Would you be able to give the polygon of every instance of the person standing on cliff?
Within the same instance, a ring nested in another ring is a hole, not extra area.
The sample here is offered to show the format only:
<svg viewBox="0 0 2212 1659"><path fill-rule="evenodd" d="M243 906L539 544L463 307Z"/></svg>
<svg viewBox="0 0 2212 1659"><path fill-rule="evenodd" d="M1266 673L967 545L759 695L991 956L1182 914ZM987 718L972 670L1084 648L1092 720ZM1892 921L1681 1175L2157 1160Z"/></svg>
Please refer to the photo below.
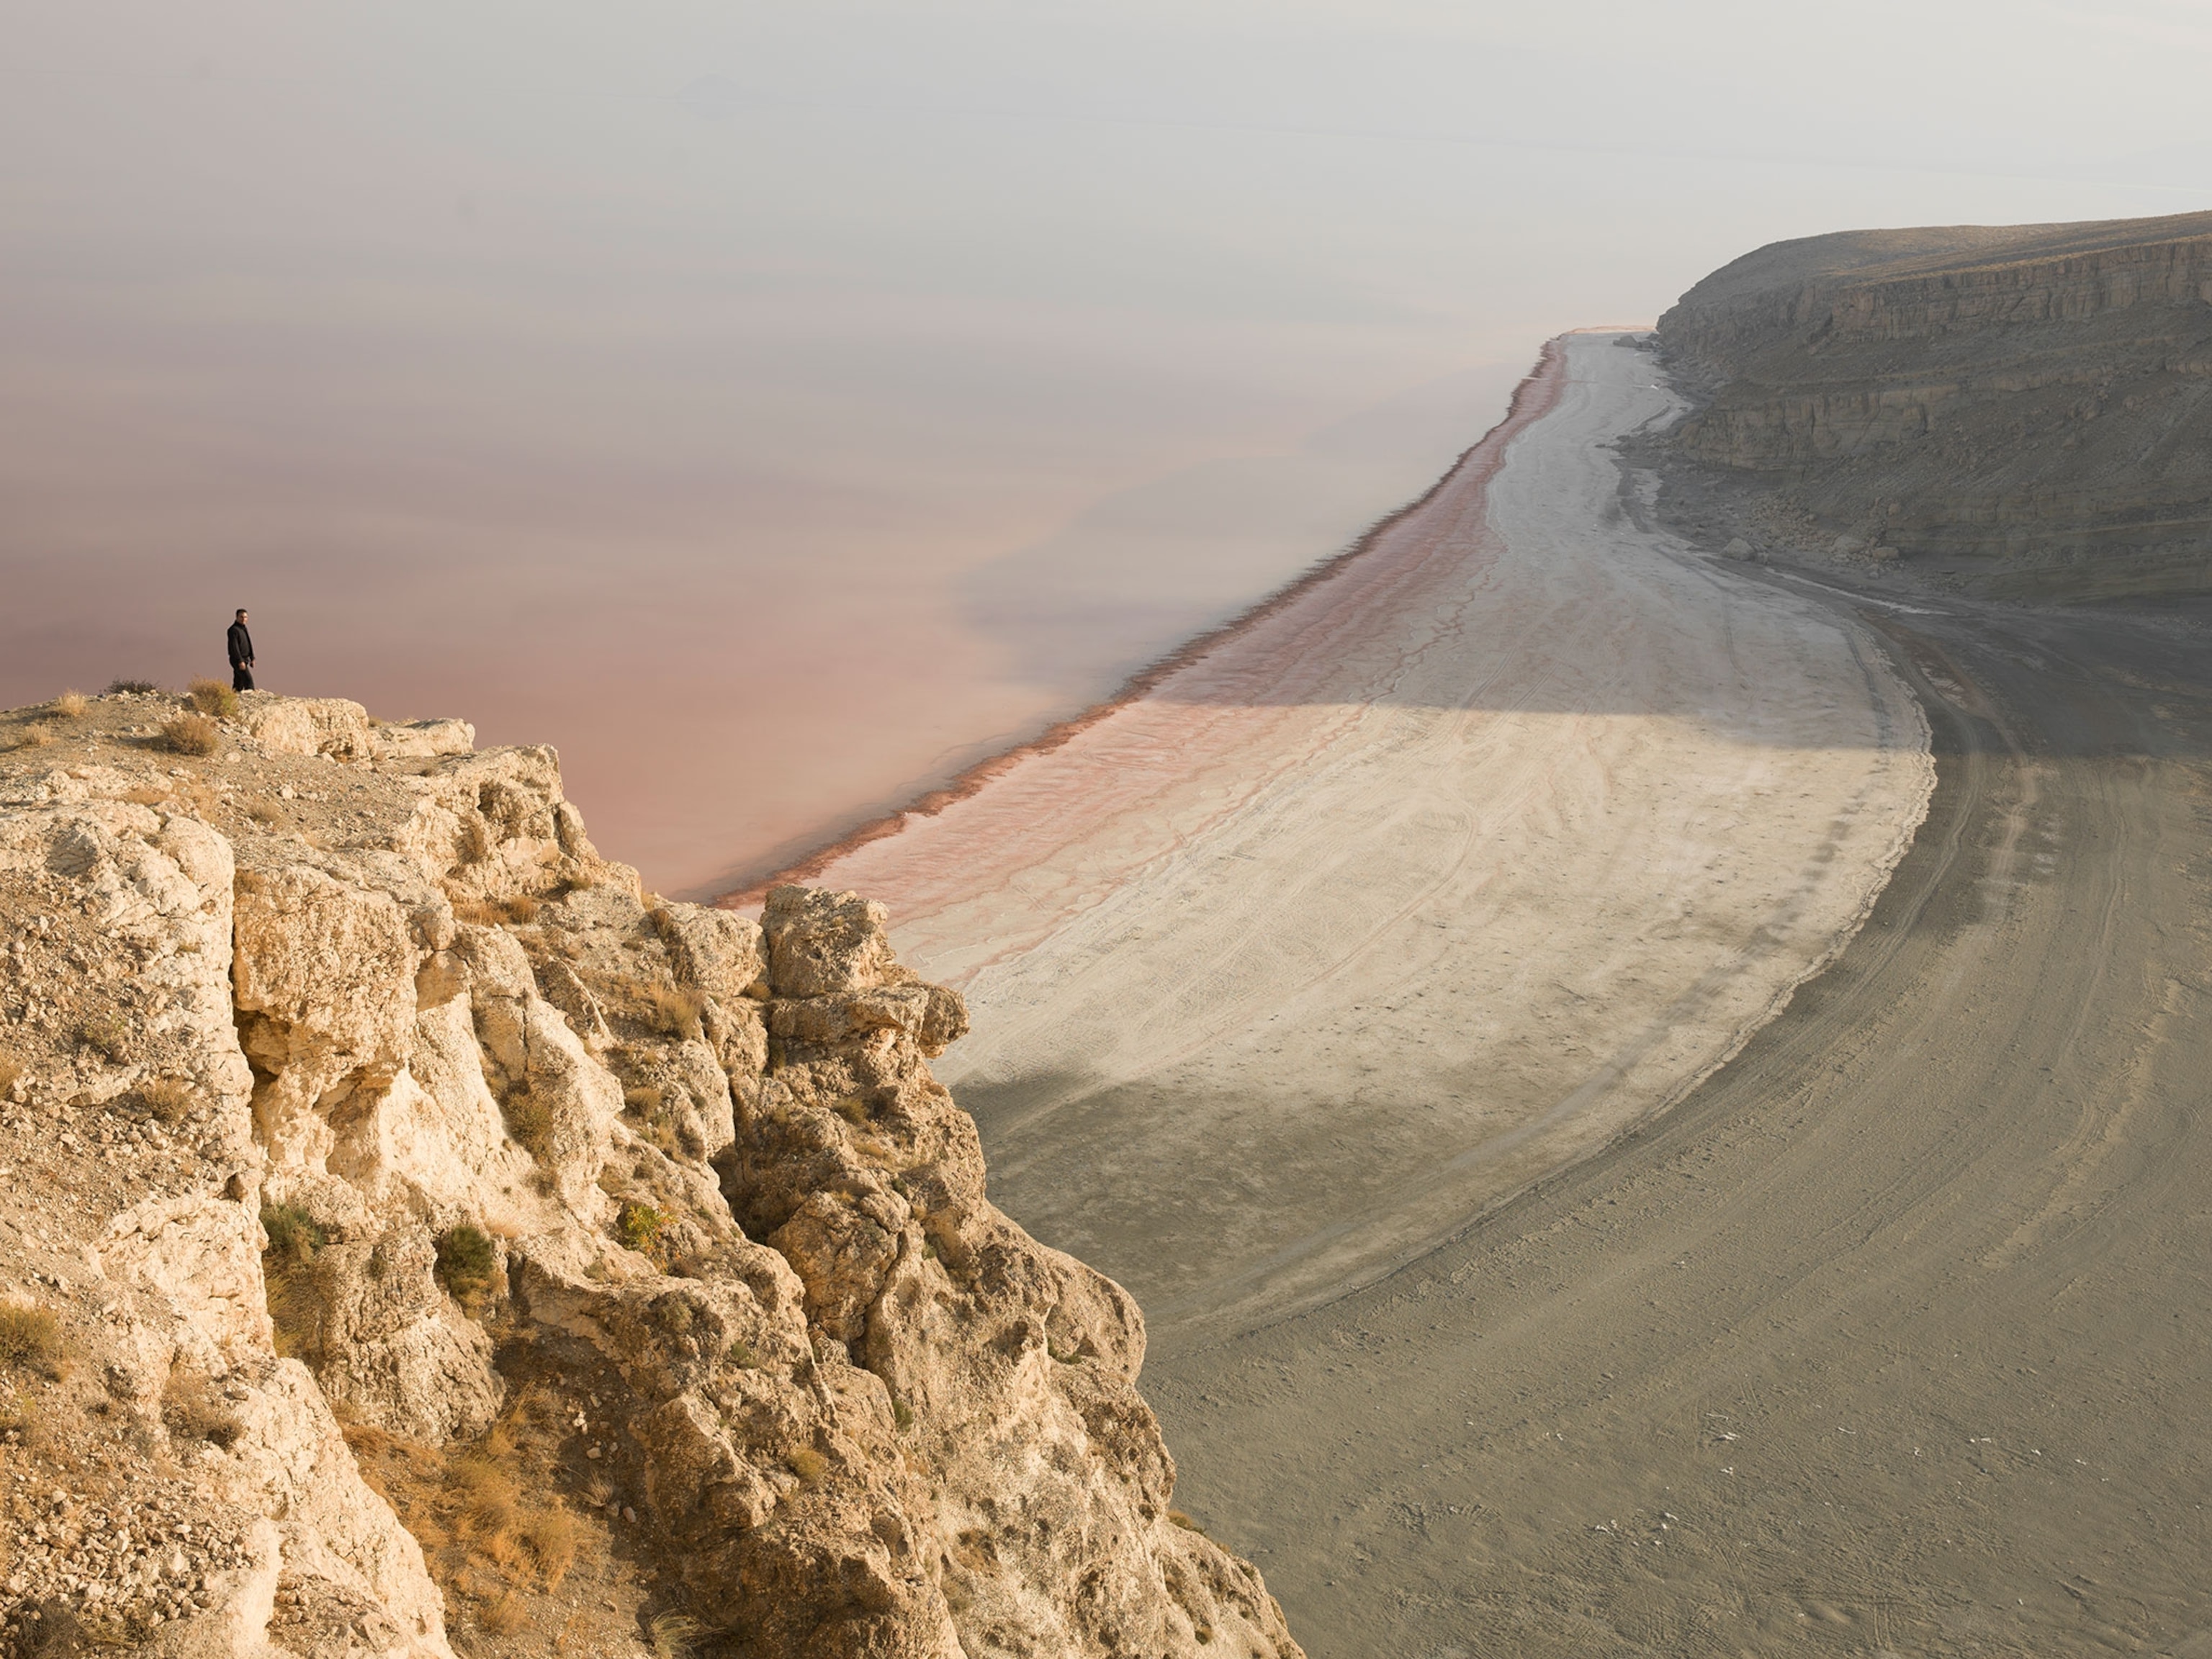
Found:
<svg viewBox="0 0 2212 1659"><path fill-rule="evenodd" d="M241 607L235 612L235 619L228 630L227 639L234 690L242 692L255 690L253 675L254 649L247 625L248 611Z"/></svg>

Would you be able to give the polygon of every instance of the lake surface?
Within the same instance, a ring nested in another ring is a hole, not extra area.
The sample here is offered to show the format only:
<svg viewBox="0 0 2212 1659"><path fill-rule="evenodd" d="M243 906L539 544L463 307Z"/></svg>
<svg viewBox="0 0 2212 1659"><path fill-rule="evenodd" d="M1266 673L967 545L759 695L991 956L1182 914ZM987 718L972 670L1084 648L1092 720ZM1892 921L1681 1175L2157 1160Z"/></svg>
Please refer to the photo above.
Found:
<svg viewBox="0 0 2212 1659"><path fill-rule="evenodd" d="M928 17L860 6L784 16L648 6L617 21L558 6L494 13L401 4L354 16L125 6L26 11L0 80L0 702L217 671L229 611L250 605L268 689L356 697L386 717L465 714L486 742L553 742L602 847L672 894L733 885L1104 693L1132 669L1336 550L1430 481L1496 419L1543 337L1579 325L1646 322L1707 270L1765 240L1854 224L2118 216L2195 205L2189 152L2132 172L2036 155L2002 167L1966 141L1911 150L1822 107L1774 141L1788 100L1664 76L1660 37L1630 33L1603 46L1419 13L1054 15L955 7ZM2161 137L2126 111L2107 135L2118 150ZM1945 118L1973 131L1976 94Z"/></svg>

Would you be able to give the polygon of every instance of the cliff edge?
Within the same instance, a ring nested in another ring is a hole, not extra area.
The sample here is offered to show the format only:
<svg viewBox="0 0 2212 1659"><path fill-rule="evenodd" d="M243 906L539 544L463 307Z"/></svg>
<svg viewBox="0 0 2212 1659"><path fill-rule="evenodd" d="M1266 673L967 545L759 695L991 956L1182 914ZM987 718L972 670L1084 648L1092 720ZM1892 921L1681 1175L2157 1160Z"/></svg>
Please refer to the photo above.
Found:
<svg viewBox="0 0 2212 1659"><path fill-rule="evenodd" d="M1775 244L1740 258L1701 281L1659 320L1658 337L1668 367L1699 405L1673 437L1680 453L1731 473L1761 495L1747 548L1899 557L1960 586L2020 598L2087 599L2212 590L2212 212L2153 219L2003 228L1971 226L1844 233Z"/></svg>
<svg viewBox="0 0 2212 1659"><path fill-rule="evenodd" d="M1115 1284L1031 1239L988 1202L975 1130L926 1064L967 1028L960 997L902 969L884 939L883 908L850 893L778 888L762 921L654 897L592 846L549 748L476 750L464 722L384 725L350 703L209 690L199 714L163 692L123 691L0 716L0 1651L21 1656L110 1650L166 1656L571 1653L743 1656L1297 1655L1261 1577L1169 1509L1175 1468L1135 1383L1145 1346L1139 1310Z"/></svg>

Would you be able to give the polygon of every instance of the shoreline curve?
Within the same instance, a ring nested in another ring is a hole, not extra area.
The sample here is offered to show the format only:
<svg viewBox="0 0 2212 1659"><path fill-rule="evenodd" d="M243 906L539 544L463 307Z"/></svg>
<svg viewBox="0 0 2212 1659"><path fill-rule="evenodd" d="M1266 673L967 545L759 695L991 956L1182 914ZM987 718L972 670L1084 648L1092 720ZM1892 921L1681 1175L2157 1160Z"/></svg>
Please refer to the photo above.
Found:
<svg viewBox="0 0 2212 1659"><path fill-rule="evenodd" d="M1104 699L1024 740L981 759L904 805L871 818L757 880L709 897L708 904L736 911L757 907L777 884L809 882L854 851L903 832L911 820L931 818L976 793L1022 761L1050 753L1157 690L1175 676L1340 575L1376 551L1388 533L1427 507L1473 464L1486 463L1492 474L1503 464L1505 444L1556 404L1564 374L1565 334L1543 342L1534 364L1516 386L1503 417L1468 447L1420 494L1374 521L1342 550L1321 560L1235 616L1192 637L1131 674Z"/></svg>

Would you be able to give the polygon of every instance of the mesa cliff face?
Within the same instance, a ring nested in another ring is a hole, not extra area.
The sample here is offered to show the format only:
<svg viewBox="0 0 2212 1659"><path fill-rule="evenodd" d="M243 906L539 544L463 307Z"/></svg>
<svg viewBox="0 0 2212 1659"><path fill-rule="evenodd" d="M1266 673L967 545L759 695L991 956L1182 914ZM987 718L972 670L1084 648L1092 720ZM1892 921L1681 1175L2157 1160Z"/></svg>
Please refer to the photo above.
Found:
<svg viewBox="0 0 2212 1659"><path fill-rule="evenodd" d="M2162 219L2047 226L1847 233L1773 245L1734 262L1693 287L1658 324L1663 358L1702 404L1674 434L1682 453L1753 480L1773 497L1770 533L1804 547L1883 548L1986 591L2065 598L2212 587L2212 213Z"/></svg>
<svg viewBox="0 0 2212 1659"><path fill-rule="evenodd" d="M128 694L6 718L0 757L0 1503L9 1516L0 1595L5 1651L445 1656L463 1632L471 1650L845 1656L1297 1654L1260 1577L1169 1510L1175 1469L1138 1389L1142 1318L1118 1285L1030 1238L988 1203L975 1129L926 1064L967 1028L958 995L919 981L894 958L880 908L851 894L779 888L762 920L652 898L590 843L548 749L474 750L460 722L383 726L351 704L251 696L204 759L169 753L155 728L174 701Z"/></svg>

